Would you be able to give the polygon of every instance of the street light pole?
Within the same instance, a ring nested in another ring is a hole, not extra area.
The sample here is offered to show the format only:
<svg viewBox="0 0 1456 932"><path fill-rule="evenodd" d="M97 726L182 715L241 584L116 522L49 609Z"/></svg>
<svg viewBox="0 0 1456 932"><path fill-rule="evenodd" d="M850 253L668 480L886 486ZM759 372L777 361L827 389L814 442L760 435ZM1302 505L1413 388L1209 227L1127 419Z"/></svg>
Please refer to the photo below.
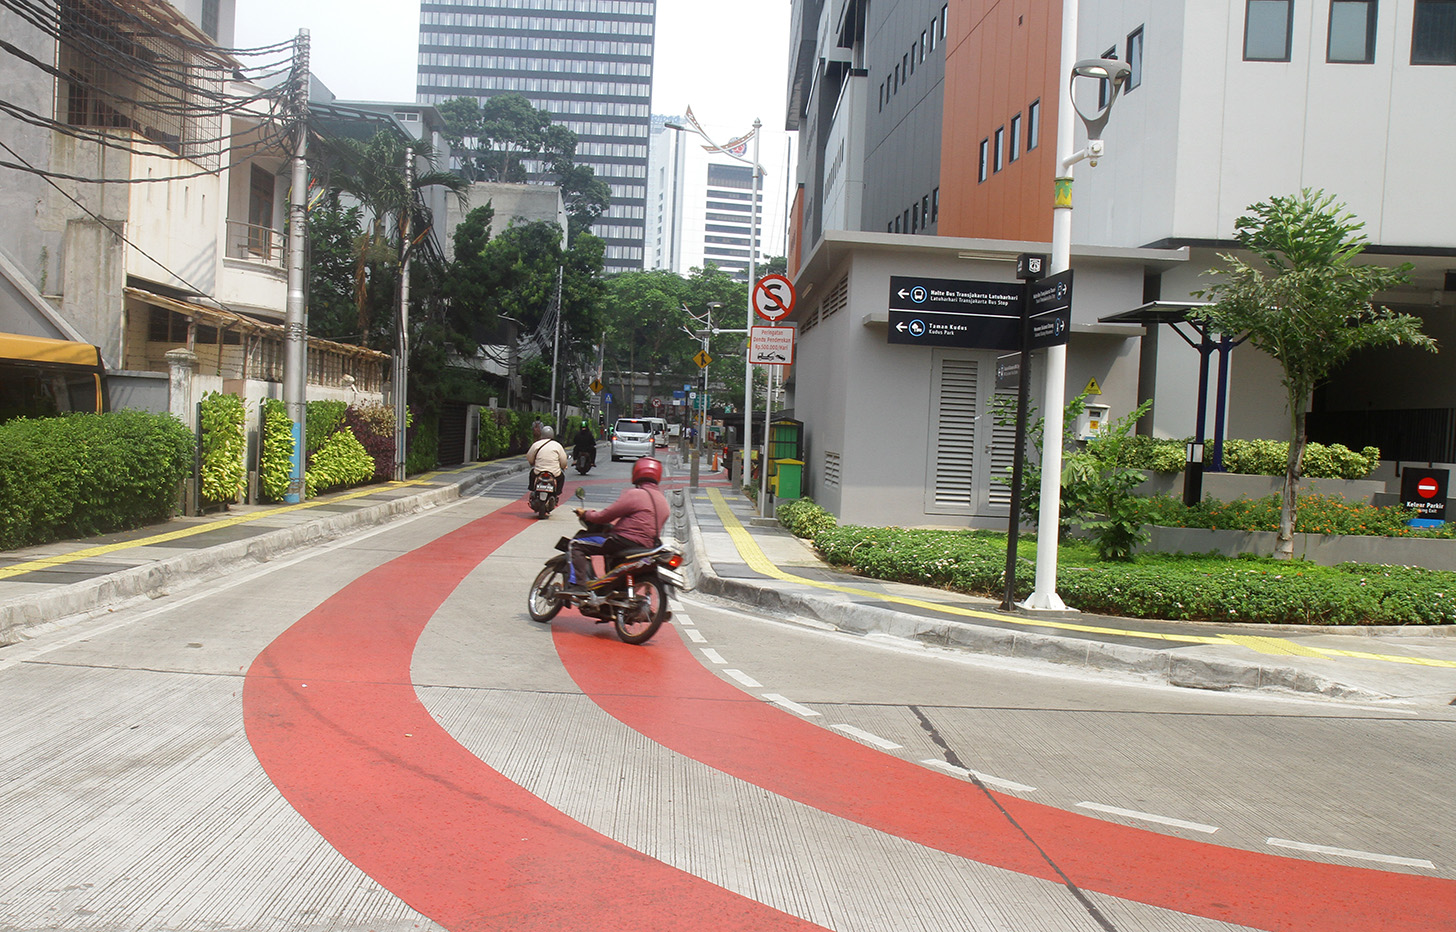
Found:
<svg viewBox="0 0 1456 932"><path fill-rule="evenodd" d="M1073 166L1086 158L1094 167L1104 150L1101 134L1119 91L1130 74L1130 65L1113 60L1076 60L1079 0L1063 0L1059 75L1069 75L1066 96L1060 100L1057 113L1057 163L1050 270L1052 276L1070 269L1071 225ZM1043 401L1044 411L1041 488L1034 590L1022 607L1033 610L1067 610L1055 589L1059 541L1064 403L1066 388L1066 343L1048 346ZM1090 78L1110 84L1106 103L1091 117L1077 109L1074 86L1077 78ZM1089 140L1086 148L1074 151L1075 116L1083 120Z"/></svg>
<svg viewBox="0 0 1456 932"><path fill-rule="evenodd" d="M665 128L680 132L691 132L705 139L714 151L752 167L752 199L748 279L749 292L746 304L746 332L751 334L754 319L753 288L756 277L756 259L760 209L759 204L762 167L759 161L761 120L755 119L751 133L753 144L752 160L746 159L720 146L704 133L691 115L689 107L689 119L694 121L693 127L671 122L664 123ZM749 480L750 449L752 445L752 385L753 367L750 354L745 352L745 377L743 415L742 460L740 484L746 487ZM765 443L767 439L767 411L765 417Z"/></svg>

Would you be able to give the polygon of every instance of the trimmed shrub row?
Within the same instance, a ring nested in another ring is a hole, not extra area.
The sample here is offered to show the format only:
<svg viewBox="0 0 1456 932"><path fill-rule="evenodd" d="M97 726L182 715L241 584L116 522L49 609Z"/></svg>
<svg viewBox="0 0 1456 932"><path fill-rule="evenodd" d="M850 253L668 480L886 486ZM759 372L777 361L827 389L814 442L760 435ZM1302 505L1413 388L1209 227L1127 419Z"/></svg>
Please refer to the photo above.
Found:
<svg viewBox="0 0 1456 932"><path fill-rule="evenodd" d="M1372 474L1378 465L1380 450L1370 445L1357 452L1339 444L1308 443L1305 449L1302 474L1309 478L1363 479ZM1284 476L1287 467L1288 445L1285 441L1226 439L1223 448L1224 469L1230 473L1253 475ZM1176 473L1184 468L1186 440L1160 439L1144 436L1127 437L1124 465L1162 473ZM1211 449L1213 441L1208 441L1205 449Z"/></svg>
<svg viewBox="0 0 1456 932"><path fill-rule="evenodd" d="M1350 502L1342 496L1315 494L1297 496L1296 533L1403 537L1450 538L1456 535L1456 525L1449 522L1434 528L1409 527L1407 523L1416 514L1400 506L1375 506L1360 502ZM1166 494L1136 500L1139 519L1144 523L1164 526L1249 531L1277 531L1280 518L1281 502L1278 495L1224 502L1206 498L1192 507Z"/></svg>
<svg viewBox="0 0 1456 932"><path fill-rule="evenodd" d="M122 411L99 414L74 414L42 419L15 419L0 425L0 550L60 539L85 537L143 525L170 517L176 508L178 485L190 471L195 448L191 432L172 416L135 411Z"/></svg>
<svg viewBox="0 0 1456 932"><path fill-rule="evenodd" d="M1456 573L1415 568L1346 564L1336 567L1243 556L1234 560L1211 556L1143 555L1135 562L1098 562L1094 547L1084 542L1068 542L1061 547L1056 589L1067 605L1089 612L1130 617L1274 624L1390 625L1456 623ZM818 532L812 543L828 562L868 577L931 586L997 598L1004 592L1005 536L992 532L838 526ZM1034 563L1018 558L1017 597L1028 595L1034 578Z"/></svg>

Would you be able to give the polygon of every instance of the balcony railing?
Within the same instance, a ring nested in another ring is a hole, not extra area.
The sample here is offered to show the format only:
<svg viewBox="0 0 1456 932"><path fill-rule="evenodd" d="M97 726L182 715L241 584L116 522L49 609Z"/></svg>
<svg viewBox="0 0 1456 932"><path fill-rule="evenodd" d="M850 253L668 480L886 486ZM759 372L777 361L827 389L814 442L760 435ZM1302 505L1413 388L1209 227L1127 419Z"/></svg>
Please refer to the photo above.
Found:
<svg viewBox="0 0 1456 932"><path fill-rule="evenodd" d="M283 233L267 227L228 219L226 223L227 234L226 257L265 264L278 269L284 268L286 242Z"/></svg>

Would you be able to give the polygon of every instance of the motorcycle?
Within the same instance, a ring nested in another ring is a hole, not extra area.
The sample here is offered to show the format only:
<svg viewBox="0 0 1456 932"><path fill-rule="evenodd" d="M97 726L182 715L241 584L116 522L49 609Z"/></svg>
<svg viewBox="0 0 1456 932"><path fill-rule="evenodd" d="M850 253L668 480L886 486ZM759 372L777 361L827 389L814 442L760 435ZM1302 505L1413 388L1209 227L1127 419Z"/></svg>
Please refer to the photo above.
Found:
<svg viewBox="0 0 1456 932"><path fill-rule="evenodd" d="M624 551L611 557L604 575L584 583L585 593L566 590L571 570L568 549L572 539L562 537L555 548L563 553L549 558L532 584L528 597L528 612L534 621L545 623L554 618L564 606L572 606L599 624L612 623L619 639L628 644L641 644L650 639L670 616L668 594L672 587L682 587L685 579L676 571L683 559L680 552L665 545ZM585 534L606 534L610 528L587 524Z"/></svg>
<svg viewBox="0 0 1456 932"><path fill-rule="evenodd" d="M557 482L555 477L547 471L533 471L530 487L529 505L536 513L538 518L545 519L558 506Z"/></svg>
<svg viewBox="0 0 1456 932"><path fill-rule="evenodd" d="M583 475L587 474L592 467L593 463L593 457L592 452L585 450L578 450L575 455L574 464L576 469L579 474Z"/></svg>

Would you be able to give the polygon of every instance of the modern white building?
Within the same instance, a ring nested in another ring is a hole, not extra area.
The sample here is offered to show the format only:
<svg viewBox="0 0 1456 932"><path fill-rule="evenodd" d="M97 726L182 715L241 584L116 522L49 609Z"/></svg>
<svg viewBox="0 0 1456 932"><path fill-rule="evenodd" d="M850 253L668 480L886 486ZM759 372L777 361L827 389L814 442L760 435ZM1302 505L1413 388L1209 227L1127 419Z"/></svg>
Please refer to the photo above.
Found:
<svg viewBox="0 0 1456 932"><path fill-rule="evenodd" d="M1112 418L1154 402L1139 431L1172 438L1193 436L1201 357L1165 323L1127 323L1141 307L1186 307L1234 242L1234 221L1256 202L1310 188L1332 192L1365 222L1369 262L1412 265L1411 283L1379 300L1418 317L1445 350L1440 356L1398 349L1361 353L1316 395L1310 415L1311 439L1381 447L1391 460L1456 461L1456 380L1447 357L1456 347L1456 192L1444 177L1456 132L1456 16L1456 5L1436 0L1081 0L1077 58L1117 57L1132 64L1133 78L1106 125L1106 157L1075 167L1072 247L1074 292L1065 401L1095 382ZM1018 252L1050 252L1058 107L1069 80L1060 70L1060 0L1000 4L954 0L794 0L787 125L799 132L798 188L788 254L799 295L797 360L790 380L793 414L806 424L806 490L848 521L1004 525L1007 507L991 480L1006 456L985 407L995 393L996 349L892 345L887 332L891 276L1008 283ZM1224 396L1217 395L1218 353L1211 354L1205 437L1213 437L1216 411L1223 410L1227 436L1284 439L1290 430L1277 363L1244 344L1228 353ZM1048 405L1039 373L1032 382L1037 407Z"/></svg>
<svg viewBox="0 0 1456 932"><path fill-rule="evenodd" d="M703 138L695 134L667 129L668 122L683 125L683 118L654 116L649 151L647 256L649 268L671 269L683 275L710 262L741 281L747 281L750 252L759 266L765 261L766 232L778 213L764 210L769 194L767 179L761 179L756 203L759 211L755 230L753 176L751 166L725 155L708 151Z"/></svg>

